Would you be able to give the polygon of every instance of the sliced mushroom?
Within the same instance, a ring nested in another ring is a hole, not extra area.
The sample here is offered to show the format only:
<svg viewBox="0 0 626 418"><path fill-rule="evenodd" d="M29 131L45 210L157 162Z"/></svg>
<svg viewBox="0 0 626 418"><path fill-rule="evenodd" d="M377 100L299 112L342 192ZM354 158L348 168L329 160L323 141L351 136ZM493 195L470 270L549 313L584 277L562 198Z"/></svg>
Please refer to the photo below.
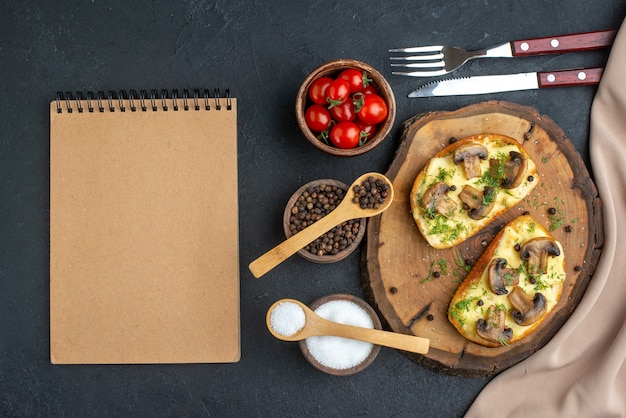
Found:
<svg viewBox="0 0 626 418"><path fill-rule="evenodd" d="M480 318L477 322L476 327L477 334L482 338L493 343L506 344L512 339L513 333L512 329L505 326L506 311L503 309L498 309L495 305L491 305L487 313L487 320Z"/></svg>
<svg viewBox="0 0 626 418"><path fill-rule="evenodd" d="M480 177L482 173L480 164L480 160L485 160L488 156L488 150L482 145L475 143L469 143L459 146L454 153L453 160L455 165L463 164L466 177L468 180L475 177Z"/></svg>
<svg viewBox="0 0 626 418"><path fill-rule="evenodd" d="M547 237L538 237L525 242L520 249L520 257L527 262L527 270L529 274L534 275L547 273L548 260L548 256L560 256L560 250L554 239Z"/></svg>
<svg viewBox="0 0 626 418"><path fill-rule="evenodd" d="M468 214L471 218L476 220L481 219L485 217L490 213L493 208L495 204L496 196L497 191L489 186L486 186L483 191L483 197L481 201L481 205L479 208L470 210Z"/></svg>
<svg viewBox="0 0 626 418"><path fill-rule="evenodd" d="M543 316L547 309L547 301L545 297L542 293L537 292L532 300L519 286L515 286L507 297L515 309L510 312L516 324L523 326L528 326L538 321Z"/></svg>
<svg viewBox="0 0 626 418"><path fill-rule="evenodd" d="M479 207L481 203L483 195L482 192L473 187L469 185L465 185L463 189L458 196L461 201L468 206L464 209L475 209Z"/></svg>
<svg viewBox="0 0 626 418"><path fill-rule="evenodd" d="M489 214L495 204L496 190L488 186L486 186L482 192L469 185L466 185L457 197L467 206L464 208L468 210L468 216L473 219L478 220L483 218Z"/></svg>
<svg viewBox="0 0 626 418"><path fill-rule="evenodd" d="M444 182L437 182L429 187L422 197L422 205L425 211L430 214L438 213L446 217L449 217L453 215L457 206L456 202L448 196L449 186Z"/></svg>
<svg viewBox="0 0 626 418"><path fill-rule="evenodd" d="M507 286L517 286L519 283L519 275L516 269L507 267L508 264L506 259L502 258L494 258L491 262L488 269L489 284L493 292L498 295L504 295L508 293Z"/></svg>
<svg viewBox="0 0 626 418"><path fill-rule="evenodd" d="M512 189L519 186L524 179L528 166L528 160L524 155L516 151L511 151L509 154L511 159L503 163L504 165L502 175L503 176L502 180L501 187L505 189Z"/></svg>

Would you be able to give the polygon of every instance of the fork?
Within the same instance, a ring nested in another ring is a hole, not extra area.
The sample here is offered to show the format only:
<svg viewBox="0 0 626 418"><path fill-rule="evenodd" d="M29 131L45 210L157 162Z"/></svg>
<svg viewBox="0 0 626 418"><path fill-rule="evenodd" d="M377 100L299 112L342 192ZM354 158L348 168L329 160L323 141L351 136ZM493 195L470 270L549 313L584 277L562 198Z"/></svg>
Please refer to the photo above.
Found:
<svg viewBox="0 0 626 418"><path fill-rule="evenodd" d="M406 72L392 72L392 74L418 77L434 77L449 73L457 69L471 59L486 57L518 57L577 51L586 51L610 46L616 36L617 30L603 30L574 34L512 41L487 49L468 51L456 47L439 45L389 49L389 53L417 54L405 56L396 55L389 58L393 61L404 61L400 63L391 63L391 67L402 67L411 68L417 70Z"/></svg>

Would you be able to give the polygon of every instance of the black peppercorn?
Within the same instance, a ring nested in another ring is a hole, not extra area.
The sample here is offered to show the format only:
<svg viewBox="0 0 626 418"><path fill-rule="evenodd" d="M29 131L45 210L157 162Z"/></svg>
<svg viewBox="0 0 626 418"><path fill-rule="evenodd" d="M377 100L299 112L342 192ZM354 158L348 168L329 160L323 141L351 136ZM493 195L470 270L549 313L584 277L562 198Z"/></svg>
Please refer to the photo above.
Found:
<svg viewBox="0 0 626 418"><path fill-rule="evenodd" d="M432 314L428 314L427 317L426 317L428 321L432 321L434 320L434 316Z"/></svg>
<svg viewBox="0 0 626 418"><path fill-rule="evenodd" d="M338 205L345 196L345 190L333 185L322 184L310 187L299 196L291 209L291 215L288 228L292 235L299 232L328 214ZM336 227L303 248L309 253L320 256L327 255L334 255L348 248L355 241L360 225L359 220L350 220Z"/></svg>
<svg viewBox="0 0 626 418"><path fill-rule="evenodd" d="M374 179L374 177L370 176L360 185L353 186L354 195L353 202L358 204L363 209L378 209L385 201L389 194L388 190L389 188L386 182L380 179Z"/></svg>
<svg viewBox="0 0 626 418"><path fill-rule="evenodd" d="M565 231L565 232L569 233L573 231L573 229L571 225L567 225L567 227L566 225L564 229Z"/></svg>
<svg viewBox="0 0 626 418"><path fill-rule="evenodd" d="M556 209L557 208L551 207L548 209L548 213L552 215L556 214Z"/></svg>

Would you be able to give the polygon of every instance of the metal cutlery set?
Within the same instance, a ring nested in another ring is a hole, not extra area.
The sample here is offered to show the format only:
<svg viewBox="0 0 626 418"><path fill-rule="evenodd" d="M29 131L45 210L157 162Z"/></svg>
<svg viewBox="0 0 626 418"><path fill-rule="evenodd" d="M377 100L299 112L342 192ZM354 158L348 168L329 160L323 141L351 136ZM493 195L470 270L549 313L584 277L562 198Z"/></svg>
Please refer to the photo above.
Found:
<svg viewBox="0 0 626 418"><path fill-rule="evenodd" d="M416 77L438 77L454 71L470 60L480 58L508 58L593 50L611 46L616 35L616 29L567 35L511 41L485 50L466 51L459 48L448 46L425 46L390 49L392 65L395 68L405 67L407 72L393 71L392 74ZM514 74L475 76L434 81L423 85L409 94L409 97L422 97L482 94L509 91L568 86L590 85L599 83L604 68L584 68L541 72L534 72Z"/></svg>

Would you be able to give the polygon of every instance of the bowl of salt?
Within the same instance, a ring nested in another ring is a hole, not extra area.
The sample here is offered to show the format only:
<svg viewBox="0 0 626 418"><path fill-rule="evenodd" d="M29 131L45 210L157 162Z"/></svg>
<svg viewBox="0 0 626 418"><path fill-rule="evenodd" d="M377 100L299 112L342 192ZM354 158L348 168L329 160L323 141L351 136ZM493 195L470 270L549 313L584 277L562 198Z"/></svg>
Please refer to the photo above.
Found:
<svg viewBox="0 0 626 418"><path fill-rule="evenodd" d="M319 370L331 375L344 376L355 374L365 369L374 361L380 350L380 346L365 342L342 337L330 336L314 336L298 341L299 346L304 356L310 364ZM325 296L308 305L318 315L331 321L365 328L382 329L380 320L373 308L363 300L353 295L339 293Z"/></svg>

